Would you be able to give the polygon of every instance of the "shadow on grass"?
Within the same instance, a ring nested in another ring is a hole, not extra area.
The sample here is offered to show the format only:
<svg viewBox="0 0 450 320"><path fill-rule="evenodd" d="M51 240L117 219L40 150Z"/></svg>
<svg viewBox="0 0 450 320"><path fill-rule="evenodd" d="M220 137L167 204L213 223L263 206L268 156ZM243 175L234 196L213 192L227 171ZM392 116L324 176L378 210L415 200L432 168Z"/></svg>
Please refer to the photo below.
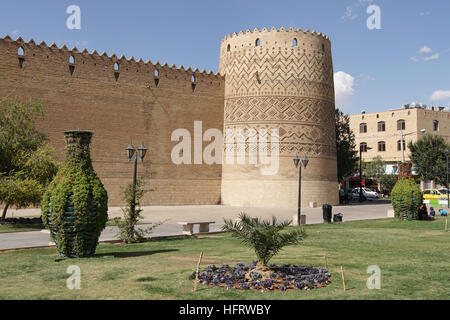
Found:
<svg viewBox="0 0 450 320"><path fill-rule="evenodd" d="M97 254L96 254L92 257L95 258L112 257L119 258L126 258L135 257L146 256L160 253L164 253L178 251L180 250L176 249L163 249L161 250L140 251L128 252L112 252Z"/></svg>

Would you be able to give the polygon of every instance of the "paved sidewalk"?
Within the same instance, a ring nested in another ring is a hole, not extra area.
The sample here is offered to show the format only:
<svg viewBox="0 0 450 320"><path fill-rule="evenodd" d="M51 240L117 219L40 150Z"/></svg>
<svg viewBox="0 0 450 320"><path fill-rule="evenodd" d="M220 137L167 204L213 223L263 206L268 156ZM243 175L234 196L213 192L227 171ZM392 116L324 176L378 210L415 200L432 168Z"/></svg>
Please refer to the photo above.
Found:
<svg viewBox="0 0 450 320"><path fill-rule="evenodd" d="M220 231L224 218L229 218L233 219L238 217L240 212L245 212L252 216L256 216L267 219L273 215L282 220L292 220L293 216L297 214L297 210L289 208L259 208L237 207L223 206L218 205L214 206L177 206L165 207L159 206L143 207L144 211L142 213L144 223L156 223L162 221L166 221L164 224L156 228L150 236L153 237L177 235L182 235L181 226L176 223L180 221L215 221L216 223L210 226L210 231ZM356 203L345 206L337 206L333 207L333 214L340 213L344 214L344 221L387 218L387 211L392 205L381 201L374 201L376 202L366 203L361 205ZM31 232L0 233L0 250L26 248L48 246L49 240L49 235L40 231L29 231ZM306 223L309 224L323 223L322 208L304 208L301 213L306 215ZM99 241L105 241L116 240L117 227L107 227L103 232ZM13 212L13 216L38 216L41 212L37 209L28 209ZM110 208L108 214L110 218L121 216L120 208ZM194 232L198 232L198 224L194 228ZM147 227L150 225L143 225L142 227Z"/></svg>

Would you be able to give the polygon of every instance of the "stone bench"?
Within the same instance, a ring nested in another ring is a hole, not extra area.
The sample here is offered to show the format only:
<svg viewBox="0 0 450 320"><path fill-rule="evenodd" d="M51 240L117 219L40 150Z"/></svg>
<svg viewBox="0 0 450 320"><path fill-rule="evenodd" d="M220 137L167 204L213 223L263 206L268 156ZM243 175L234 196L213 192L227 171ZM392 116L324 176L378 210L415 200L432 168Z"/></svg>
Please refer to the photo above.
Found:
<svg viewBox="0 0 450 320"><path fill-rule="evenodd" d="M215 223L215 221L206 221L202 222L178 222L178 224L182 225L183 230L183 234L190 235L194 234L193 229L194 225L198 224L199 226L199 233L208 233L209 231L209 225Z"/></svg>

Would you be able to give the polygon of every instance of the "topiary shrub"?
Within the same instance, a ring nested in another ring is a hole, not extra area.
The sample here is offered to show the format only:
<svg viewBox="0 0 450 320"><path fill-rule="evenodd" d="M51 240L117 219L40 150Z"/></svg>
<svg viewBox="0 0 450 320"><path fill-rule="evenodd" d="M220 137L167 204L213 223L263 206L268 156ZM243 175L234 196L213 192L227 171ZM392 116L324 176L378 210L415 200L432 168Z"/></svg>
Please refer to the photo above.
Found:
<svg viewBox="0 0 450 320"><path fill-rule="evenodd" d="M418 214L421 206L423 202L423 196L422 192L413 179L406 178L404 177L400 177L393 189L391 193L391 198L396 218L403 220L413 220L418 218Z"/></svg>
<svg viewBox="0 0 450 320"><path fill-rule="evenodd" d="M108 197L105 188L92 167L89 146L93 133L84 131L64 131L67 146L64 164L48 187L43 197L41 208L43 224L50 230L52 239L56 243L57 249L61 256L72 257L85 257L92 256L95 252L99 237L107 223Z"/></svg>

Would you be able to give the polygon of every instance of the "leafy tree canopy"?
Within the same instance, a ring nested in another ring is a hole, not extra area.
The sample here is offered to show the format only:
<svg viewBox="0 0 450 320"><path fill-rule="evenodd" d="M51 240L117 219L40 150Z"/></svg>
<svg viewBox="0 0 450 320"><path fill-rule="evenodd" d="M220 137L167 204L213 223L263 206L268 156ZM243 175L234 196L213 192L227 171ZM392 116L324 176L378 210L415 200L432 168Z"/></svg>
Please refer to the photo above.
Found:
<svg viewBox="0 0 450 320"><path fill-rule="evenodd" d="M378 180L381 176L385 174L385 162L382 158L381 156L376 156L369 162L363 162L362 166L365 176Z"/></svg>
<svg viewBox="0 0 450 320"><path fill-rule="evenodd" d="M338 175L338 179L341 183L346 177L352 176L357 170L358 158L358 151L356 146L354 134L350 128L349 120L349 116L338 109L335 110L336 132L336 141L337 157Z"/></svg>
<svg viewBox="0 0 450 320"><path fill-rule="evenodd" d="M39 204L46 186L48 185L57 171L57 164L52 155L53 149L47 145L47 136L36 128L35 123L35 118L43 116L43 107L41 103L30 101L22 103L8 97L0 100L0 203L4 205L2 219L4 219L7 213L8 207L13 206L20 208Z"/></svg>
<svg viewBox="0 0 450 320"><path fill-rule="evenodd" d="M450 147L445 141L443 137L437 135L427 134L415 142L411 142L407 145L410 151L410 158L419 176L424 180L434 180L439 184L446 185L446 160L445 149Z"/></svg>

